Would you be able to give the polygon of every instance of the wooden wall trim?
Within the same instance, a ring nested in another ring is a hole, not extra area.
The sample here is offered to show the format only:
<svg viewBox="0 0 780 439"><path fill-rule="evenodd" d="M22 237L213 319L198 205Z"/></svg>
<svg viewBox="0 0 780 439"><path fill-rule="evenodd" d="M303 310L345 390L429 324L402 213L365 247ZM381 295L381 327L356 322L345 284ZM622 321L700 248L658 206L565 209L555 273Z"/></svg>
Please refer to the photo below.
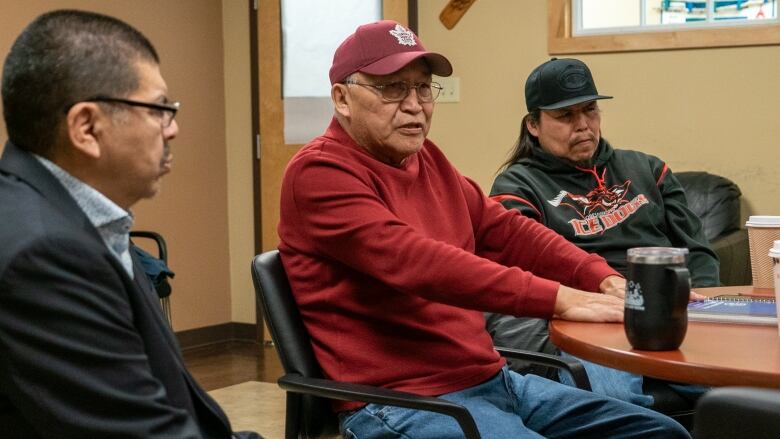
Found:
<svg viewBox="0 0 780 439"><path fill-rule="evenodd" d="M235 322L229 322L221 324L181 331L177 331L175 334L182 350L190 349L223 342L234 341L243 341L258 342L257 330L258 331L256 324Z"/></svg>
<svg viewBox="0 0 780 439"><path fill-rule="evenodd" d="M383 0L382 5L382 18L385 19L393 20L405 26L409 27L409 7L408 0Z"/></svg>

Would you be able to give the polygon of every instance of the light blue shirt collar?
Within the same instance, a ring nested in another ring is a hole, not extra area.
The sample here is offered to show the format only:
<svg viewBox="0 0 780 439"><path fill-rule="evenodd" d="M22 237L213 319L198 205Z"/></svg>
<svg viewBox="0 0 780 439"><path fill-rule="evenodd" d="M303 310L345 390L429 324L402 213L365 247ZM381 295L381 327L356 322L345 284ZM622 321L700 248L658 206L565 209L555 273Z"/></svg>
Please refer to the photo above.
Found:
<svg viewBox="0 0 780 439"><path fill-rule="evenodd" d="M118 259L131 278L134 277L131 257L129 251L129 233L133 223L133 218L131 213L121 208L104 195L90 186L74 177L54 163L43 157L34 155L37 160L52 173L71 195L92 224L98 231L107 247Z"/></svg>

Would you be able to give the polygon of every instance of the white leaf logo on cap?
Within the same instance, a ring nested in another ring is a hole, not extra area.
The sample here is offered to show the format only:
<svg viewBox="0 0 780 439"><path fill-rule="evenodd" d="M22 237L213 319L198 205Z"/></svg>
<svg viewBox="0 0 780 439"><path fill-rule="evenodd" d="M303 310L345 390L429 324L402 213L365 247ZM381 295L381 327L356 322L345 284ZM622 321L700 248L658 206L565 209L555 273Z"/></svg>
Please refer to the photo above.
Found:
<svg viewBox="0 0 780 439"><path fill-rule="evenodd" d="M405 28L399 24L396 24L395 28L388 32L395 37L398 41L398 43L402 45L415 46L416 44L413 32Z"/></svg>

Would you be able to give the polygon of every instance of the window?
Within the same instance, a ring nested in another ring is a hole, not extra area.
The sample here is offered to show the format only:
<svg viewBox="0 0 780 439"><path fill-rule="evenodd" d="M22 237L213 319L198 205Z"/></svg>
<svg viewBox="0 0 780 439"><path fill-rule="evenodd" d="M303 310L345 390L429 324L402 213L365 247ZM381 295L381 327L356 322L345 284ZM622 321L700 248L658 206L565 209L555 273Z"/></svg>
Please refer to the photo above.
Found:
<svg viewBox="0 0 780 439"><path fill-rule="evenodd" d="M778 0L712 0L690 1L654 0L548 0L548 51L552 54L584 53L647 50L780 44L780 20L778 16Z"/></svg>
<svg viewBox="0 0 780 439"><path fill-rule="evenodd" d="M731 1L717 0L695 1L647 0L575 0L573 11L573 35L606 34L694 29L698 28L755 25L777 24L777 0L741 0Z"/></svg>
<svg viewBox="0 0 780 439"><path fill-rule="evenodd" d="M283 92L285 119L284 135L286 144L302 144L321 134L330 122L333 112L328 75L334 51L344 38L353 32L359 25L379 20L382 16L382 5L380 0L367 1L363 0L282 0L283 66Z"/></svg>

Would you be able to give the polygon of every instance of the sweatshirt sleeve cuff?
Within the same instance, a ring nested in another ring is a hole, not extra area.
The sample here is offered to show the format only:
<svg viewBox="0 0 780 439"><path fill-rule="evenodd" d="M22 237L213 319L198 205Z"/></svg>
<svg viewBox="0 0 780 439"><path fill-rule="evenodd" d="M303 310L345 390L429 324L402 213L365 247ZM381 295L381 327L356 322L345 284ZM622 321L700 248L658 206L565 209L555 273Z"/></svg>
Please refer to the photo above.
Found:
<svg viewBox="0 0 780 439"><path fill-rule="evenodd" d="M528 285L527 294L520 296L518 303L518 309L516 315L521 316L534 317L548 319L552 317L554 313L554 308L560 283L539 277L533 276Z"/></svg>
<svg viewBox="0 0 780 439"><path fill-rule="evenodd" d="M600 257L595 255L591 255L591 260L583 265L576 273L575 277L579 282L575 287L582 290L592 292L599 292L599 287L601 283L606 277L613 276L624 277L608 265L605 260Z"/></svg>

